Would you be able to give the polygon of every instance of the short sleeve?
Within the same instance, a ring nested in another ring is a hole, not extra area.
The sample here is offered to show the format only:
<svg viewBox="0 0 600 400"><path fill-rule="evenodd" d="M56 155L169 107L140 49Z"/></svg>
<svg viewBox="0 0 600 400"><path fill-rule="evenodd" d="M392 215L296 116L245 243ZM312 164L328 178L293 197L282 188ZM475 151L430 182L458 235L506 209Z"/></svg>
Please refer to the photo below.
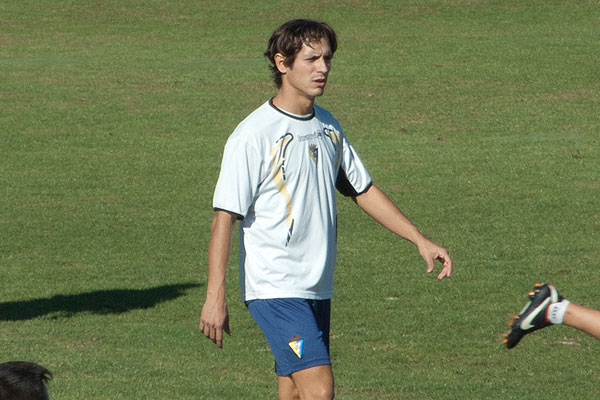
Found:
<svg viewBox="0 0 600 400"><path fill-rule="evenodd" d="M213 199L213 208L216 210L222 210L237 214L240 218L244 218L255 199L261 179L261 173L263 160L258 151L238 136L229 139L225 147L220 172Z"/></svg>
<svg viewBox="0 0 600 400"><path fill-rule="evenodd" d="M336 187L339 192L345 196L356 196L367 191L372 184L372 179L368 171L360 158L344 135L342 138L342 158L336 181Z"/></svg>

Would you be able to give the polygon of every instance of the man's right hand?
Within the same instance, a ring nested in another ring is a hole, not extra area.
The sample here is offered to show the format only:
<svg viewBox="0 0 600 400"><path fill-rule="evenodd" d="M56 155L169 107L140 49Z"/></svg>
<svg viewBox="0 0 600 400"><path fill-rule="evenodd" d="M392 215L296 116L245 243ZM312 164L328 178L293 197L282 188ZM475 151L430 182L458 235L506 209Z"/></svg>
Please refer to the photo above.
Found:
<svg viewBox="0 0 600 400"><path fill-rule="evenodd" d="M223 330L231 337L231 332L229 326L229 321L228 308L226 302L222 301L214 301L207 299L202 308L201 317L199 324L199 327L205 336L215 343L219 349L222 349L223 339Z"/></svg>
<svg viewBox="0 0 600 400"><path fill-rule="evenodd" d="M219 210L215 212L211 226L211 235L209 244L208 259L208 275L206 299L202 309L199 327L205 336L211 340L222 350L223 331L230 335L228 308L227 307L225 292L225 279L228 259L231 248L232 228L236 220L236 215L225 211Z"/></svg>

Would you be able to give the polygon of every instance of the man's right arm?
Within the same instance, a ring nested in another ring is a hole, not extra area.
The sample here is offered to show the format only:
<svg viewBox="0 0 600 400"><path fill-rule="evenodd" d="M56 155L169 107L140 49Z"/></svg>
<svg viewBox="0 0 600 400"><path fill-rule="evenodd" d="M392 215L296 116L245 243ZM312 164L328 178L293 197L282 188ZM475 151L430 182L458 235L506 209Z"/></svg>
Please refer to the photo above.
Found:
<svg viewBox="0 0 600 400"><path fill-rule="evenodd" d="M206 299L202 309L201 317L199 327L205 336L211 340L220 348L222 348L223 336L223 330L230 336L229 319L225 293L226 289L226 271L231 249L232 231L236 216L225 211L217 210L214 215L211 227L211 233L208 252L208 278Z"/></svg>

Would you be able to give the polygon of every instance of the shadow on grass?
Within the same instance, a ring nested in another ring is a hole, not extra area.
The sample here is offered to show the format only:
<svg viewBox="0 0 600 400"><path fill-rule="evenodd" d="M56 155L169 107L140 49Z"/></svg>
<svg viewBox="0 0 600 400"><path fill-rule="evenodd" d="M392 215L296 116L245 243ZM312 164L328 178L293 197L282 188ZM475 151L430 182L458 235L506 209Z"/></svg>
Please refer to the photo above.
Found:
<svg viewBox="0 0 600 400"><path fill-rule="evenodd" d="M69 295L58 295L48 298L43 298L30 300L0 303L0 321L10 321L25 320L47 316L62 317L68 317L81 312L88 312L98 314L118 314L137 309L147 309L163 302L173 300L185 294L186 289L199 287L199 284L189 284L167 285L144 289L124 289L102 290L85 293Z"/></svg>

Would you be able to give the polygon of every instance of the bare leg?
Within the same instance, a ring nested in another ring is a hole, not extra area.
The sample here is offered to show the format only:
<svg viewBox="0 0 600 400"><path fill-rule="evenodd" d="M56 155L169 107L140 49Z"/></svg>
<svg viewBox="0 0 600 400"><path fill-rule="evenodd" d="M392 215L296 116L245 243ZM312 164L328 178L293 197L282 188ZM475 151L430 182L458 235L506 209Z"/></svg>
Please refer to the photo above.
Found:
<svg viewBox="0 0 600 400"><path fill-rule="evenodd" d="M334 382L332 370L330 365L323 365L305 369L294 373L288 377L278 377L278 384L279 400L332 400L334 397Z"/></svg>
<svg viewBox="0 0 600 400"><path fill-rule="evenodd" d="M290 376L278 376L278 390L279 400L300 400L299 394L295 384Z"/></svg>
<svg viewBox="0 0 600 400"><path fill-rule="evenodd" d="M600 311L584 307L576 304L570 303L567 307L563 320L563 324L573 327L589 334L600 340Z"/></svg>

